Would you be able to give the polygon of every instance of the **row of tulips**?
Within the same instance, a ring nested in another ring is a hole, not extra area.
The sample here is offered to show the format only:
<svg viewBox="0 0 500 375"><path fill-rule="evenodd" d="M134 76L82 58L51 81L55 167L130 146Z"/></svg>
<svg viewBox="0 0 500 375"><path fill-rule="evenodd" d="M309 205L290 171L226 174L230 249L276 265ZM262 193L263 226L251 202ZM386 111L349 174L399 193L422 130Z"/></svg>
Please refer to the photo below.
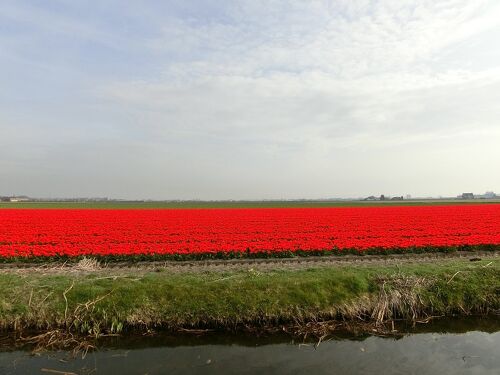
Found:
<svg viewBox="0 0 500 375"><path fill-rule="evenodd" d="M135 209L131 210L51 209L0 209L0 259L55 258L88 256L111 257L174 258L178 259L191 258L258 256L277 256L358 253L420 251L465 248L496 249L500 244L500 204L484 204L478 205L411 206L320 208L219 209Z"/></svg>

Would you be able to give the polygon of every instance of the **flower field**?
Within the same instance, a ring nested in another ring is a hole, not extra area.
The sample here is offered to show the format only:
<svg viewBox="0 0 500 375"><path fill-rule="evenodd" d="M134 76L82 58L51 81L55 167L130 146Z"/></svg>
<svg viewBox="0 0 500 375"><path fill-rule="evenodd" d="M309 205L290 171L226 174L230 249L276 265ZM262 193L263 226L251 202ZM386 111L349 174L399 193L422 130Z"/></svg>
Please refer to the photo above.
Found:
<svg viewBox="0 0 500 375"><path fill-rule="evenodd" d="M219 257L308 255L353 252L363 253L438 250L465 248L486 248L495 249L500 247L500 204L476 205L309 208L205 209L6 209L0 210L0 258L4 260L53 257L76 257L85 255L114 258L130 257L141 258L174 258L181 259Z"/></svg>

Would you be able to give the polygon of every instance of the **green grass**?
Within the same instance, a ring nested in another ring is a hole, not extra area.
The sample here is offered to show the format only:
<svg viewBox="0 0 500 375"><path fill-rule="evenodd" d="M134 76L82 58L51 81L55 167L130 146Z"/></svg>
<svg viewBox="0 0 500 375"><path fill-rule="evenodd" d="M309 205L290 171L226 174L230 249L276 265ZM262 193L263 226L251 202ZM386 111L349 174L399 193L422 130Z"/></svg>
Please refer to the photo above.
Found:
<svg viewBox="0 0 500 375"><path fill-rule="evenodd" d="M0 208L67 208L110 209L165 209L188 208L261 208L312 207L362 207L387 206L439 205L456 204L477 204L500 203L500 199L492 200L477 199L475 200L435 200L389 201L297 201L189 201L155 202L11 202L0 202Z"/></svg>
<svg viewBox="0 0 500 375"><path fill-rule="evenodd" d="M248 324L257 326L290 322L304 322L317 319L357 319L361 316L370 321L370 315L380 307L383 299L388 297L387 317L393 313L408 318L410 310L420 316L489 311L500 308L500 263L493 258L476 263L463 260L393 266L347 266L294 271L259 272L255 271L193 273L172 274L165 272L153 272L141 274L120 274L111 270L90 274L41 274L37 272L18 274L0 274L0 326L6 329L33 328L51 329L61 327L92 334L117 331L124 327L144 330L156 327L175 329L181 327L216 327L226 329Z"/></svg>

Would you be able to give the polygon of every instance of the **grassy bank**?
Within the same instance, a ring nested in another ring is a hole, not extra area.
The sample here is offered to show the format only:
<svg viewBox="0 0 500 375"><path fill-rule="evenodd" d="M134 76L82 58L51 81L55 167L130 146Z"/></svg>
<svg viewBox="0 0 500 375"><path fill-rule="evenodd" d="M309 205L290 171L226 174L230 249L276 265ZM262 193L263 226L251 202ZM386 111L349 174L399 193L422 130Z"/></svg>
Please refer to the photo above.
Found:
<svg viewBox="0 0 500 375"><path fill-rule="evenodd" d="M396 266L346 266L305 270L260 272L254 270L225 273L217 272L171 274L158 269L154 272L139 272L108 270L93 272L67 272L63 273L34 271L19 273L0 273L0 326L3 330L58 329L97 336L103 333L111 333L129 329L147 330L159 328L174 329L200 327L232 329L247 325L254 327L332 319L381 323L394 318L417 319L438 315L484 313L500 309L500 262L493 258L477 262L450 260L432 264L408 264Z"/></svg>

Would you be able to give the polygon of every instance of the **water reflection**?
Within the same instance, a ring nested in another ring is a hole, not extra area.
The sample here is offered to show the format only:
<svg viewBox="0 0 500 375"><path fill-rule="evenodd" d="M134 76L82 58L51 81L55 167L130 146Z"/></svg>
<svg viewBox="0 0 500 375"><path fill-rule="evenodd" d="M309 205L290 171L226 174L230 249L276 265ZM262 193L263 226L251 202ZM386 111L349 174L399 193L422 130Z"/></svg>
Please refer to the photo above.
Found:
<svg viewBox="0 0 500 375"><path fill-rule="evenodd" d="M42 370L68 372L78 374L222 374L399 374L500 374L500 322L495 318L490 319L442 321L419 327L410 334L398 339L375 337L336 337L315 348L312 342L300 344L286 336L257 337L237 335L211 335L199 337L187 336L175 337L168 334L160 337L113 341L107 343L107 348L90 354L84 359L78 358L67 361L67 352L47 353L36 357L20 351L0 353L0 374L43 374Z"/></svg>

